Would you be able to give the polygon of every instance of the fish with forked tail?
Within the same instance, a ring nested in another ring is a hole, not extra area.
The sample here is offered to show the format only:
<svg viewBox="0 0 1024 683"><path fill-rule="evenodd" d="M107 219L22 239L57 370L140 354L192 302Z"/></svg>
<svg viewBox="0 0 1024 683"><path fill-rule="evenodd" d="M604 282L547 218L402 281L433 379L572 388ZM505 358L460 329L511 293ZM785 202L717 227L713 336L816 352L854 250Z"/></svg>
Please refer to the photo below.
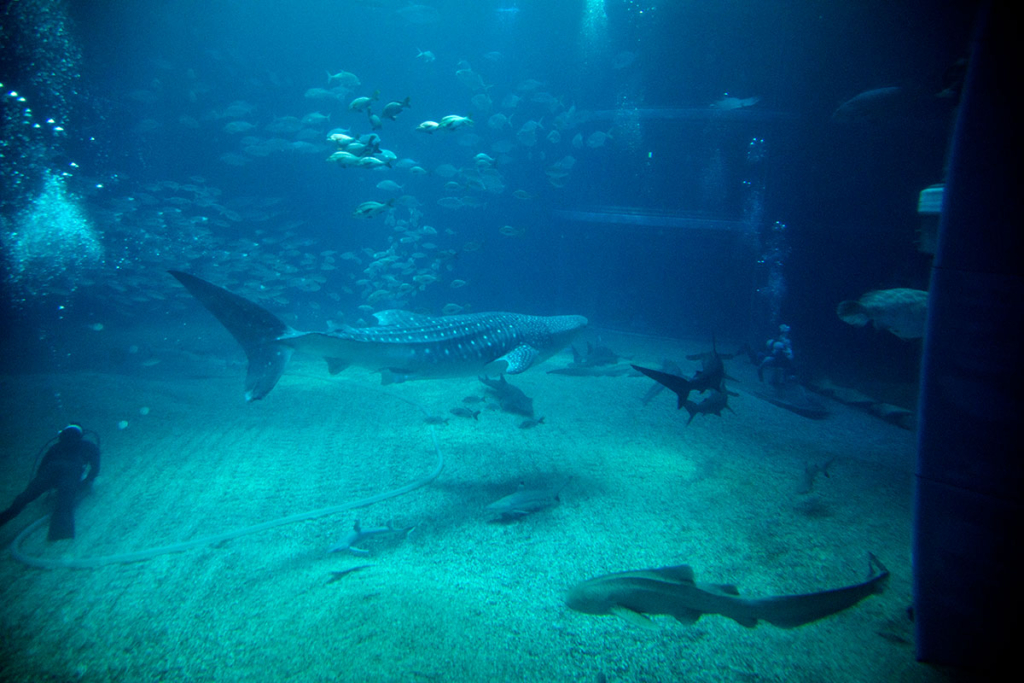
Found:
<svg viewBox="0 0 1024 683"><path fill-rule="evenodd" d="M713 340L711 351L692 357L701 360L702 368L690 379L674 374L634 365L631 367L670 389L677 394L677 409L684 407L691 391L702 393L709 390L718 390L724 393L722 385L726 375L722 357L717 351ZM713 406L709 403L708 408Z"/></svg>
<svg viewBox="0 0 1024 683"><path fill-rule="evenodd" d="M662 366L659 371L667 374L671 374L676 376L680 376L682 371L680 367L673 361L667 358L662 360ZM666 388L664 384L656 383L650 387L641 400L644 406L647 406L653 398Z"/></svg>
<svg viewBox="0 0 1024 683"><path fill-rule="evenodd" d="M688 426L698 414L715 415L721 417L721 411L726 408L731 412L735 413L728 404L728 392L725 387L723 382L719 388L709 390L708 395L698 403L688 400L684 401L683 405L689 414Z"/></svg>
<svg viewBox="0 0 1024 683"><path fill-rule="evenodd" d="M485 377L478 378L495 396L502 411L529 417L534 417L533 399L529 397L519 388L507 382L502 375L498 380L491 380Z"/></svg>
<svg viewBox="0 0 1024 683"><path fill-rule="evenodd" d="M635 365L631 365L634 369L649 377L677 394L677 409L683 407L692 391L702 392L717 387L721 382L720 377L716 382L711 376L701 376L700 371L692 380L680 376Z"/></svg>
<svg viewBox="0 0 1024 683"><path fill-rule="evenodd" d="M834 456L826 461L820 463L814 462L808 462L803 473L801 480L796 490L797 494L808 494L813 490L816 478L820 474L830 479L829 469L838 457Z"/></svg>

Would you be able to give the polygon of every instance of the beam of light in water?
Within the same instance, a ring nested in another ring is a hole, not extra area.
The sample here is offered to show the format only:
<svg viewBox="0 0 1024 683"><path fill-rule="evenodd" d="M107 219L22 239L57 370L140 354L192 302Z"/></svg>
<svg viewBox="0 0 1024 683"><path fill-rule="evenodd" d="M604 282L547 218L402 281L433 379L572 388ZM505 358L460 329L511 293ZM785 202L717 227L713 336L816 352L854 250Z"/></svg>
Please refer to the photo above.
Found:
<svg viewBox="0 0 1024 683"><path fill-rule="evenodd" d="M592 65L593 61L604 48L607 41L607 15L605 11L605 0L586 0L583 17L581 23L581 34L579 40L579 49L583 63Z"/></svg>
<svg viewBox="0 0 1024 683"><path fill-rule="evenodd" d="M636 105L637 101L642 99L642 95L638 95L623 93L619 98L621 106L616 110L613 119L613 129L617 135L619 142L634 154L639 152L643 142L643 132L640 111Z"/></svg>

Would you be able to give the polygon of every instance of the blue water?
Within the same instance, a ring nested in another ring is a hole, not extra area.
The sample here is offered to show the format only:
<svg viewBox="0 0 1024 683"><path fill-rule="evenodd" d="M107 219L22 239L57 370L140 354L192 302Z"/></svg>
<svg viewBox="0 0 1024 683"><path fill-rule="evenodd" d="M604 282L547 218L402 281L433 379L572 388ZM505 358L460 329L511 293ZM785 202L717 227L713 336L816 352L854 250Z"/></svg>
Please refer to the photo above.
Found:
<svg viewBox="0 0 1024 683"><path fill-rule="evenodd" d="M162 319L149 294L174 288L162 270L176 267L215 279L217 264L246 259L237 238L266 242L262 254L295 264L297 277L320 266L265 240L287 232L302 252L384 250L395 235L380 217L363 222L350 215L361 202L392 197L374 185L391 178L422 203L420 222L438 229L437 248L455 252L440 280L411 297L381 302L436 313L449 302L477 310L585 314L594 325L649 334L729 339L759 345L786 321L805 364L846 364L858 371L913 380L918 346L846 326L833 315L836 303L875 288L925 287L930 259L915 248L917 192L942 178L952 107L930 96L942 89L943 74L966 50L970 12L926 3L806 3L786 10L757 3L501 2L305 2L294 8L271 2L38 3L9 10L20 18L5 25L3 86L26 100L5 96L4 232L17 232L17 218L37 203L48 172L60 174L88 220L53 234L43 234L32 264L6 241L8 316L54 324L53 311L87 321ZM413 105L379 131L381 146L431 172L443 163L468 168L479 151L494 157L501 191L456 191L479 199L480 207L442 208L445 178L393 170L340 169L323 160L336 148L324 140L337 127L357 136L372 132L366 115L346 109L352 97L382 92L372 111L409 96ZM333 270L316 295L300 296L280 311L309 327L358 318L360 268L350 262ZM829 119L838 104L864 90L892 84L911 92L915 105L842 125ZM74 234L85 230L103 245L101 262L47 264L47 256L81 248ZM328 101L303 96L340 69L355 74L362 84ZM214 188L216 204L237 211L233 221L183 191L151 188L162 181ZM414 126L449 114L472 115L476 125L446 134L423 135ZM751 108L721 112L709 106L725 95L760 98ZM774 279L767 241L774 223L786 226ZM276 132L275 121L329 113L330 121ZM545 170L568 155L576 161L559 188L548 181ZM528 120L540 123L536 144L524 145L515 134ZM475 93L454 75L467 67L488 87ZM497 131L486 123L496 112L512 116L512 127ZM105 284L119 276L129 296L111 298ZM612 134L602 147L585 144L595 131ZM497 232L505 224L524 231L516 238ZM231 122L242 122L248 133L225 132ZM453 278L470 283L456 292L446 287ZM501 106L514 93L523 99L514 107ZM417 54L430 50L437 59L426 64ZM526 202L512 197L517 188L532 195ZM25 107L40 129L26 128ZM301 140L308 152L286 148Z"/></svg>
<svg viewBox="0 0 1024 683"><path fill-rule="evenodd" d="M146 565L136 574L81 572L68 604L44 601L64 573L23 575L21 566L3 564L13 642L4 652L37 678L108 680L130 671L231 680L217 643L250 648L240 675L302 676L293 659L305 644L373 666L365 680L406 680L391 658L425 630L449 658L411 650L455 681L450 658L473 654L467 679L575 676L580 680L632 679L783 680L879 680L891 662L913 667L905 608L910 599L910 487L921 342L839 320L836 305L881 288L927 289L932 257L919 248L918 193L943 179L957 97L940 97L969 48L972 3L581 0L139 0L20 0L0 9L0 367L6 395L3 501L19 493L36 446L56 423L83 417L102 434L111 480L83 509L87 541L69 554L108 557L246 528L288 513L340 505L412 482L430 445L419 413L395 398L430 412L433 450L449 470L395 514L423 526L404 564L380 558L388 600L371 583L352 611L306 590L323 576L319 543L349 519L298 528L238 555L222 546ZM498 410L459 418L482 390L473 378L404 384L388 399L355 370L330 378L313 357L298 358L268 401L242 404L243 354L167 270L189 272L258 303L299 331L372 324L372 313L395 307L436 316L455 311L587 316L589 342L609 342L622 359L615 377L517 376L549 419L525 429ZM895 585L833 630L733 632L719 620L650 637L565 612L559 590L602 571L693 561L706 579L754 582L756 594L817 590L859 580L867 551L886 554ZM727 357L732 411L687 420L667 391L648 407L637 400L654 385L625 366L674 357L690 375L713 338ZM788 323L797 380L830 396L826 421L782 409L738 348L760 349ZM103 650L64 652L72 612L129 629L162 610L162 571L171 571L167 592L196 593L175 611L135 670L119 629ZM485 525L477 511L526 479L552 474L573 482L554 526ZM338 165L338 133L363 141L374 169ZM793 483L834 460L838 471L808 497L793 496ZM851 97L881 87L891 94L852 116L835 113ZM464 608L462 652L433 617ZM395 118L376 122L349 104L363 96L378 117L388 102L410 102ZM428 134L415 128L454 114L473 123ZM427 586L437 573L463 606L408 599L453 594ZM490 649L505 647L504 670L487 678ZM380 610L406 624L390 630L361 615ZM511 605L495 630L477 617ZM25 551L54 557L61 551L34 540ZM371 219L353 215L366 202L385 203ZM307 670L334 677L334 660ZM212 471L220 483L192 492ZM44 630L42 655L27 647ZM253 651L274 659L263 671Z"/></svg>

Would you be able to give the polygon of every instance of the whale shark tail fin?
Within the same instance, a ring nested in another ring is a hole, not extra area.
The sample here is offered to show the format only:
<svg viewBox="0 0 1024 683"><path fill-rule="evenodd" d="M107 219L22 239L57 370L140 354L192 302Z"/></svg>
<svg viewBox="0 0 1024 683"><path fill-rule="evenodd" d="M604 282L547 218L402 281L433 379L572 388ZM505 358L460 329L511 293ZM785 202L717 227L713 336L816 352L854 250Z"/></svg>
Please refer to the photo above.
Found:
<svg viewBox="0 0 1024 683"><path fill-rule="evenodd" d="M243 347L248 359L248 367L245 386L246 401L261 399L275 386L292 354L292 348L279 342L281 337L292 332L291 328L271 313L257 304L190 274L172 270L171 274L201 303L206 307Z"/></svg>

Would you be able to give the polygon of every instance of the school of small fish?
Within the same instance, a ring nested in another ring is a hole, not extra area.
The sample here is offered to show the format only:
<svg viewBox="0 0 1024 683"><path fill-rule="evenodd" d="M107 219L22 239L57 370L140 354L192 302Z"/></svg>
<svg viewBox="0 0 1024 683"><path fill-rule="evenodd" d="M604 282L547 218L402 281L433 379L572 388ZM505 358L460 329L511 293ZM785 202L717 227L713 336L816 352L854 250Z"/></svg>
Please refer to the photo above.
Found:
<svg viewBox="0 0 1024 683"><path fill-rule="evenodd" d="M619 134L604 112L587 111L540 79L509 77L510 56L491 50L470 61L427 46L409 46L407 69L417 77L398 89L363 75L372 69L370 64L315 65L307 82L292 81L281 72L271 72L216 102L218 92L191 68L182 73L189 113L177 116L177 126L218 135L215 157L235 173L289 165L322 175L326 193L336 182L340 193L361 195L331 218L340 235L367 229L377 235L360 247L323 238L321 225L305 231L305 220L288 219L288 199L263 195L229 198L201 176L152 183L132 196L108 198L108 235L121 234L138 249L122 262L112 295L128 304L155 299L175 299L167 283L153 280L154 265L202 271L211 266L226 276L220 283L258 301L285 303L324 289L340 307L357 298L358 316L389 308L408 308L423 291L445 292L456 301L433 298L431 308L445 315L472 310L473 288L457 271L460 255L545 237L544 227L529 219L530 210L572 183L579 168L600 165L618 155ZM154 77L126 99L155 113L171 97L162 81ZM289 92L289 105L270 112L259 94L244 100L245 87ZM148 117L137 124L137 134L156 137L175 122ZM396 16L411 25L436 23L436 13L405 8ZM609 55L609 73L628 70L639 56L631 51ZM458 224L471 214L483 231L465 240L444 223ZM752 106L757 99L724 99L714 106L725 108ZM439 91L447 104L436 107ZM170 73L172 63L158 66Z"/></svg>
<svg viewBox="0 0 1024 683"><path fill-rule="evenodd" d="M262 198L227 202L200 177L186 184L168 181L152 185L149 196L129 207L123 203L112 210L118 221L148 225L154 238L167 233L170 222L191 235L192 254L175 254L169 264L176 268L195 260L218 261L218 269L231 275L226 283L247 295L282 303L299 292L316 292L346 270L348 279L340 292L358 297L360 315L386 308L404 308L427 288L438 287L460 298L437 305L443 315L471 310L472 287L456 273L457 256L483 248L481 238L460 244L454 229L431 227L469 211L481 212L480 223L492 231L494 245L540 233L541 229L503 215L508 202L527 208L534 199L570 184L581 154L590 165L613 153L617 134L537 79L501 80L506 56L497 51L485 52L475 66L465 59L446 63L440 51L410 49L407 66L448 81L449 107L421 112L419 102L430 101L431 92L395 92L385 83L367 82L356 65L319 71L323 80L296 86L310 110L269 114L252 102L237 98L199 118L181 117L180 126L199 129L213 120L226 142L218 158L225 165L239 168L297 156L299 163L320 153L330 171L367 194L335 218L342 232L352 221L379 227L380 243L338 254L314 237L298 238L300 223L291 224L276 238L272 223L284 217L283 199ZM266 224L244 238L224 239L220 228L244 227L260 221ZM627 69L637 55L620 52L609 65L613 70ZM158 103L162 94L143 89L130 95L136 102ZM178 251L159 238L152 251L167 257ZM242 271L265 284L256 292L246 290ZM165 296L159 287L146 287L147 296ZM198 100L205 94L197 83L189 98ZM400 154L402 145L416 150L416 157ZM364 173L380 174L367 184L360 180ZM252 270L256 257L264 267L262 274ZM411 13L410 24L424 19L419 13ZM158 132L162 124L155 121L147 127ZM327 174L324 185L338 181Z"/></svg>

